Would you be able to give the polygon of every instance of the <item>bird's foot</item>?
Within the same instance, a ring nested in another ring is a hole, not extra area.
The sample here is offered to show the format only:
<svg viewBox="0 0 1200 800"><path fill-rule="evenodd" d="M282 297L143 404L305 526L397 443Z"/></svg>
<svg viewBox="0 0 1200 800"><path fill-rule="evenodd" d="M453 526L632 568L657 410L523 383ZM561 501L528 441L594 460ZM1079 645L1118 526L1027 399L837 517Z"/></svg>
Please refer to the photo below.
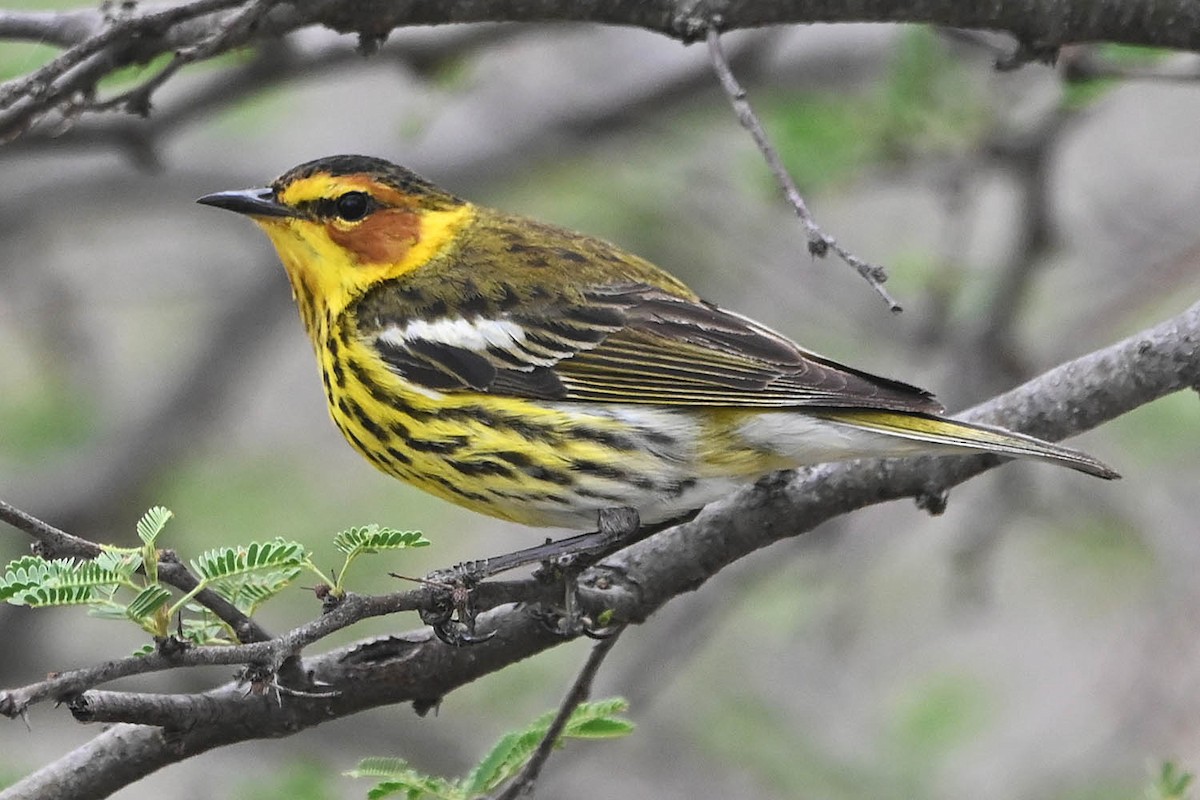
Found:
<svg viewBox="0 0 1200 800"><path fill-rule="evenodd" d="M534 573L534 577L547 583L562 581L565 590L562 607L533 611L548 629L568 639L583 635L598 639L610 635L612 629L605 613L590 618L580 610L577 581L581 573L617 551L666 529L690 520L697 512L691 511L673 519L642 526L638 510L627 507L601 509L597 516L597 530L495 557L468 562L427 576L425 582L443 590L432 605L421 611L422 620L432 626L439 639L455 647L489 640L495 633L480 635L475 632L475 613L471 605L471 591L486 578L519 567L540 562L541 566Z"/></svg>
<svg viewBox="0 0 1200 800"><path fill-rule="evenodd" d="M565 551L543 561L535 576L542 580L561 580L564 588L564 599L561 608L541 607L533 612L546 629L563 638L575 638L581 635L596 639L602 639L612 635L617 628L609 626L608 612L602 612L597 620L585 614L579 602L578 580L581 573L604 557L621 548L642 530L640 515L636 509L629 507L604 508L598 512L597 527L598 541L587 548Z"/></svg>
<svg viewBox="0 0 1200 800"><path fill-rule="evenodd" d="M472 591L479 580L466 564L453 569L432 574L425 581L438 589L432 605L418 610L422 621L431 626L436 636L445 643L452 646L460 646L484 642L496 635L495 630L482 635L476 633L476 614L471 602Z"/></svg>

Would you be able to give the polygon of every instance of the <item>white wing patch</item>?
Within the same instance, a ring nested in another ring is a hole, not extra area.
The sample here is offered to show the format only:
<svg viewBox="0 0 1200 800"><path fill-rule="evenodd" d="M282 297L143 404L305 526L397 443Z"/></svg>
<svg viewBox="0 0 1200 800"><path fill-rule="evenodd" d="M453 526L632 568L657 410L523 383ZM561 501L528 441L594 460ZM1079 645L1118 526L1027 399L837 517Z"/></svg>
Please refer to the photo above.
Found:
<svg viewBox="0 0 1200 800"><path fill-rule="evenodd" d="M433 320L414 320L404 325L391 324L378 334L379 341L398 347L404 347L414 340L422 340L478 352L486 351L490 347L508 350L513 349L513 345L525 341L525 332L522 326L512 321L483 318L468 319L460 317L444 317Z"/></svg>

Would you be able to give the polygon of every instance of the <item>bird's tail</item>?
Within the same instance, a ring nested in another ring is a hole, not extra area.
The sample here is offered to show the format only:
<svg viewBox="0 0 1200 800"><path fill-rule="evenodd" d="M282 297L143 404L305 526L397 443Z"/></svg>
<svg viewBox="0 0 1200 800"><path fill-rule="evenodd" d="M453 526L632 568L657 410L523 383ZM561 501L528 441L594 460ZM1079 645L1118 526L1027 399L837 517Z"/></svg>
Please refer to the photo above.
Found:
<svg viewBox="0 0 1200 800"><path fill-rule="evenodd" d="M980 424L960 421L923 413L857 409L817 411L816 416L863 430L964 451L979 451L1020 458L1031 458L1061 465L1104 479L1115 479L1121 476L1102 462L1084 453L1030 436Z"/></svg>

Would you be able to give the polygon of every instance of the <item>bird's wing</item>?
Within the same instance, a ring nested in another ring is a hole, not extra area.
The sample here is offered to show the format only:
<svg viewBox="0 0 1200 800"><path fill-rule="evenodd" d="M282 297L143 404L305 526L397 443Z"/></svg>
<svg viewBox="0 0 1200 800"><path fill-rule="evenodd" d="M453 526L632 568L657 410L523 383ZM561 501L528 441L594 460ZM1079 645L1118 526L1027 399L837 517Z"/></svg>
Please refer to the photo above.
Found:
<svg viewBox="0 0 1200 800"><path fill-rule="evenodd" d="M803 406L941 412L941 407L928 393L913 386L861 372L805 350L783 336L743 316L644 284L622 284L587 288L569 302L563 300L493 314L447 315L431 319L377 320L370 330L359 330L393 371L419 386L438 391L464 390L545 400L638 403L684 406L781 408Z"/></svg>

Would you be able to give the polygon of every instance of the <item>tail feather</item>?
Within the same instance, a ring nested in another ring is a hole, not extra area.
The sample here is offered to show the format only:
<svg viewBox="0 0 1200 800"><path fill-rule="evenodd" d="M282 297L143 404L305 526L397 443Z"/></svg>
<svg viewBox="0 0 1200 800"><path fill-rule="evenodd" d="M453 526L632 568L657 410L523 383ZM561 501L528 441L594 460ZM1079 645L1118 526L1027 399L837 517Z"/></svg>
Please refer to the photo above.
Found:
<svg viewBox="0 0 1200 800"><path fill-rule="evenodd" d="M816 412L823 418L860 429L916 441L929 443L966 451L979 451L1020 458L1031 458L1061 465L1104 479L1116 479L1121 475L1102 462L1082 452L1023 434L985 425L946 418L924 413L881 411L852 409L854 410Z"/></svg>

